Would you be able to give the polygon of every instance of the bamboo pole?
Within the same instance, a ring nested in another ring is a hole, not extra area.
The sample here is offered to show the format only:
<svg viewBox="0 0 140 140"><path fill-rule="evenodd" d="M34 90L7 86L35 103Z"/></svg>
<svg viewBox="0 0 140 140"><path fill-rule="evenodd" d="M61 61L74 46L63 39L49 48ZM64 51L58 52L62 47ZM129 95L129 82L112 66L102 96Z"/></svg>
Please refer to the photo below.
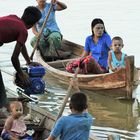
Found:
<svg viewBox="0 0 140 140"><path fill-rule="evenodd" d="M51 3L51 5L49 9L48 13L43 24L38 36L36 43L35 42L34 48L30 57L31 60L33 60L33 57L36 50L38 46L41 36L43 32L44 28L45 27L48 20L48 19L53 7L53 3Z"/></svg>
<svg viewBox="0 0 140 140"><path fill-rule="evenodd" d="M72 85L70 84L68 88L67 93L65 97L62 105L58 114L56 121L61 117L67 102L69 97L70 97L71 93ZM79 66L76 70L74 75L73 78L76 78L78 74L79 68Z"/></svg>

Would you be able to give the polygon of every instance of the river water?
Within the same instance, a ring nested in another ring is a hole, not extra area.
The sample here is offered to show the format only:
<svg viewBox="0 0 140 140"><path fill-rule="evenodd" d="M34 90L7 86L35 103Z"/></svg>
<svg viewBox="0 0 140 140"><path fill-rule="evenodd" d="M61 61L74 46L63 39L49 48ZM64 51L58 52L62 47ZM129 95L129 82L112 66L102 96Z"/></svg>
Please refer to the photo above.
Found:
<svg viewBox="0 0 140 140"><path fill-rule="evenodd" d="M91 0L86 1L84 0L61 0L66 3L68 7L67 10L62 11L57 13L57 20L64 37L65 38L74 42L84 45L84 42L87 35L91 34L90 26L92 19L98 17L104 20L107 32L113 37L117 35L122 37L124 41L124 46L123 51L129 55L135 55L135 66L140 67L139 45L140 43L140 31L139 27L140 23L140 11L139 9L140 5L140 1L136 0L105 0L97 0L99 1ZM124 100L118 100L107 97L102 95L98 95L90 91L83 91L87 94L89 101L89 111L95 118L94 123L92 129L95 135L99 136L101 140L102 139L106 139L106 136L111 133L121 135L122 139L131 139L140 140L140 108L139 104L140 100L140 86L134 92L136 99L132 101ZM62 100L65 95L68 87L58 84L54 78L48 76L46 83L47 89L51 92L43 96L38 96L41 102L39 105L44 108L49 108L49 111L53 112L54 114L58 112L59 107L62 103ZM36 5L36 0L11 0L1 0L0 5L0 17L9 14L16 14L21 17L24 8L30 5ZM0 63L1 68L7 71L11 74L14 72L10 60L11 55L15 43L9 43L0 48L0 54L1 58ZM4 73L3 74L5 85L14 90L17 88L13 85L13 77ZM32 49L30 46L30 40L33 35L30 29L29 32L29 37L26 44L28 48L29 53L31 53ZM68 104L64 112L65 114L69 113ZM24 64L23 58L21 56L21 63Z"/></svg>

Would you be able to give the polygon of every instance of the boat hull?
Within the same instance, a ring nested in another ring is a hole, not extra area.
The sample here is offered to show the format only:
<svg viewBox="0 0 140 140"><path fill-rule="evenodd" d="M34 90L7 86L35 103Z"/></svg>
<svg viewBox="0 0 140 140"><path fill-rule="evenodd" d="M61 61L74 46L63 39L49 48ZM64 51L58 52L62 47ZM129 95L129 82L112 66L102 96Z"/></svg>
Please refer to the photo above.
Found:
<svg viewBox="0 0 140 140"><path fill-rule="evenodd" d="M132 92L134 87L133 84L137 77L135 76L135 80L134 77L134 56L129 56L127 59L128 62L127 65L126 69L122 69L117 72L113 73L97 74L78 74L77 76L80 90L81 89L85 89L95 91L97 92L98 91L101 93L106 94L110 96L117 97L132 98ZM79 58L83 50L83 46L76 44L66 40L63 40L62 45L64 49L64 51L71 51L72 53L70 59L60 60L49 62L45 62L41 56L39 51L37 51L37 61L41 63L46 69L47 73L48 73L55 78L55 79L64 84L69 85L70 78L71 78L75 75L71 73L70 73L65 70L66 64L71 61ZM135 70L135 74L137 73L137 70Z"/></svg>

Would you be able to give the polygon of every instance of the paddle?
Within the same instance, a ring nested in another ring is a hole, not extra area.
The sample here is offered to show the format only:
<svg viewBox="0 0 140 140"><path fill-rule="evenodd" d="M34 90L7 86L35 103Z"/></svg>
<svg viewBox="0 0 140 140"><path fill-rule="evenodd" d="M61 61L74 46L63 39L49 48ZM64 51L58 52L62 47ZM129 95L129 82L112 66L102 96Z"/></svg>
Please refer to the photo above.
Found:
<svg viewBox="0 0 140 140"><path fill-rule="evenodd" d="M33 60L33 58L35 51L37 48L42 34L45 26L49 17L50 14L53 7L53 3L51 3L51 5L48 11L48 13L43 24L38 36L36 42L34 46L34 48L30 57L31 60Z"/></svg>
<svg viewBox="0 0 140 140"><path fill-rule="evenodd" d="M67 93L65 97L62 105L57 117L56 121L61 117L64 110L64 109L69 97L70 97L71 93L72 85L71 83L68 88ZM73 78L77 78L78 70L79 72L79 67L77 67L77 68L73 77Z"/></svg>

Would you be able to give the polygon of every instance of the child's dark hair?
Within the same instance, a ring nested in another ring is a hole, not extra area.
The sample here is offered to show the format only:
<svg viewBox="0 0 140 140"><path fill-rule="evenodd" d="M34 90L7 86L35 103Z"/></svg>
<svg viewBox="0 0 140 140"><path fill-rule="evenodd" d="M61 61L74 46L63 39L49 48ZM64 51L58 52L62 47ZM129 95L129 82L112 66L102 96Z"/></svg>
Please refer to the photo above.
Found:
<svg viewBox="0 0 140 140"><path fill-rule="evenodd" d="M112 38L112 42L114 40L121 40L123 43L123 39L121 37L117 36L116 36Z"/></svg>
<svg viewBox="0 0 140 140"><path fill-rule="evenodd" d="M84 111L87 107L87 98L85 94L80 92L76 92L78 93L74 93L71 97L70 102L70 106L71 110L72 108L77 111L80 112Z"/></svg>
<svg viewBox="0 0 140 140"><path fill-rule="evenodd" d="M21 18L24 22L26 25L33 26L41 17L42 16L41 13L38 8L37 8L33 6L30 6L25 9L23 14Z"/></svg>
<svg viewBox="0 0 140 140"><path fill-rule="evenodd" d="M106 33L105 25L104 24L103 20L99 18L95 18L95 20L94 18L91 24L92 35L94 36L94 34L93 29L96 24L103 24L104 28L104 33Z"/></svg>

